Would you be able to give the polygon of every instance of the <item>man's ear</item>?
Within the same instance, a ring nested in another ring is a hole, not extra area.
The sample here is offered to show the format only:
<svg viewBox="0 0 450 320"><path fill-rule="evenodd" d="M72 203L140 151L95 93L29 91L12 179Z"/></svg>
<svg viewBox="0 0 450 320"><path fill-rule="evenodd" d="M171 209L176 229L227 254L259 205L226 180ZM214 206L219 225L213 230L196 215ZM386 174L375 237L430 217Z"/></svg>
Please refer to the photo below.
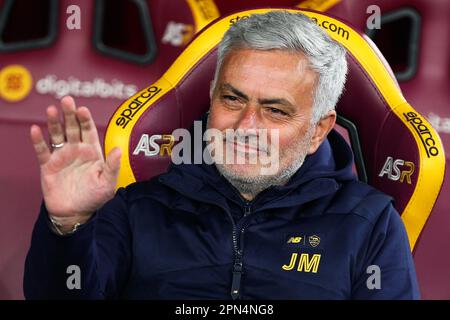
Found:
<svg viewBox="0 0 450 320"><path fill-rule="evenodd" d="M327 136L328 134L333 128L335 124L337 115L334 110L328 113L325 117L321 118L315 126L313 135L311 139L311 144L307 154L312 154L316 152L316 151Z"/></svg>
<svg viewBox="0 0 450 320"><path fill-rule="evenodd" d="M210 99L214 98L213 97L215 86L214 80L211 80L210 85L209 96L210 94Z"/></svg>

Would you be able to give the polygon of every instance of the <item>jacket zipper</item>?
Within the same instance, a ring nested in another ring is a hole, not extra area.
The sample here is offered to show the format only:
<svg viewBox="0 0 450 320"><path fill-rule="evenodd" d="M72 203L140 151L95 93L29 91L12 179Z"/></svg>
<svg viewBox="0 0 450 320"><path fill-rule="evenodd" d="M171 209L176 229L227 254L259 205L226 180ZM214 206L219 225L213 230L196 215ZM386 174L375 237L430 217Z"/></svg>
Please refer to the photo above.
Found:
<svg viewBox="0 0 450 320"><path fill-rule="evenodd" d="M242 253L239 249L235 255L235 259L233 269L232 283L231 294L232 299L235 300L239 298L240 296L240 291L241 277L243 272Z"/></svg>
<svg viewBox="0 0 450 320"><path fill-rule="evenodd" d="M231 296L233 300L239 299L240 295L241 278L243 273L243 248L244 246L243 241L243 237L245 230L245 225L241 229L241 241L239 247L238 244L237 227L232 216L228 211L224 209L232 222L233 230L232 241L233 239L234 257L235 257L233 267L232 281ZM251 205L248 201L244 207L244 218L252 213ZM181 194L187 197L187 195L179 191L177 191Z"/></svg>
<svg viewBox="0 0 450 320"><path fill-rule="evenodd" d="M243 272L243 257L244 241L245 225L241 227L239 240L238 242L238 238L236 225L233 221L233 242L235 254L235 258L233 267L232 280L231 296L233 300L240 299L241 283L241 279ZM251 214L251 204L247 203L244 208L244 217L245 217Z"/></svg>

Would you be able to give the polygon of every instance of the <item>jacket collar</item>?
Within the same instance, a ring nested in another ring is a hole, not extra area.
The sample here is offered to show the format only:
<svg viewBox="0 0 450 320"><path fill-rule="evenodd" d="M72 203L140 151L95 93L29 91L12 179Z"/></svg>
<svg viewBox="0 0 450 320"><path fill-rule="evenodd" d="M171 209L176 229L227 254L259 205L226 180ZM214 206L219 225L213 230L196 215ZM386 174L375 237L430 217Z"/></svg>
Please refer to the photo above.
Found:
<svg viewBox="0 0 450 320"><path fill-rule="evenodd" d="M338 190L342 182L355 179L352 169L353 157L351 150L345 141L337 132L333 130L315 153L306 157L303 165L294 175L285 186L273 186L260 193L254 200L249 203L242 198L239 193L218 171L214 165L201 164L199 165L191 164L171 165L169 171L159 177L160 182L184 196L193 200L221 207L230 211L230 201L241 207L248 205L252 206L253 212L268 209L298 206L334 193Z"/></svg>

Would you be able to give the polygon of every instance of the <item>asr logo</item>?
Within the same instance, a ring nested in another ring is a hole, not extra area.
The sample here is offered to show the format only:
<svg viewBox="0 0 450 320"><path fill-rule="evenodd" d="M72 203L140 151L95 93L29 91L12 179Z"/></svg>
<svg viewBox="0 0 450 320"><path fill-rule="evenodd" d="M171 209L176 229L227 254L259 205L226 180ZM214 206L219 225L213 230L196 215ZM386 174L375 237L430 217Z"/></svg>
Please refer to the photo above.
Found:
<svg viewBox="0 0 450 320"><path fill-rule="evenodd" d="M0 97L7 101L12 102L17 102L27 97L31 90L33 82L32 77L30 73L26 68L21 65L10 65L0 70Z"/></svg>
<svg viewBox="0 0 450 320"><path fill-rule="evenodd" d="M139 142L133 152L133 155L138 155L142 152L148 157L156 156L158 155L162 157L165 153L167 156L171 156L172 152L172 148L174 144L175 140L173 135L167 134L162 135L158 134L150 136L147 134L143 134L141 137ZM168 141L165 143L159 144L157 141Z"/></svg>
<svg viewBox="0 0 450 320"><path fill-rule="evenodd" d="M192 38L194 34L194 26L188 24L178 23L173 21L169 21L167 25L162 39L162 43L168 43L174 46L182 46L187 44Z"/></svg>
<svg viewBox="0 0 450 320"><path fill-rule="evenodd" d="M320 243L320 237L316 235L311 235L313 236L309 236L308 240L311 246L313 247L317 247Z"/></svg>
<svg viewBox="0 0 450 320"><path fill-rule="evenodd" d="M393 157L387 157L386 161L378 175L381 179L385 174L389 180L396 181L400 181L400 183L403 183L405 179L408 184L411 184L411 177L415 170L415 166L413 162L407 161L401 160L403 159L398 159L394 160Z"/></svg>
<svg viewBox="0 0 450 320"><path fill-rule="evenodd" d="M282 266L282 270L289 271L294 270L295 267L297 272L308 272L317 273L319 266L321 258L321 254L312 254L302 253L300 254L296 253L292 253L289 263Z"/></svg>

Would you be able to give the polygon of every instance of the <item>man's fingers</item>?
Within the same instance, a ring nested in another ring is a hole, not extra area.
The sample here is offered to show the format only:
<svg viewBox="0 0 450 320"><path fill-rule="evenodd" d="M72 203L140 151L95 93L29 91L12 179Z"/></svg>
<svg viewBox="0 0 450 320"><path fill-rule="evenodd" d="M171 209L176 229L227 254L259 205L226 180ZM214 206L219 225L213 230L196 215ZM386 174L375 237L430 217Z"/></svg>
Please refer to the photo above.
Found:
<svg viewBox="0 0 450 320"><path fill-rule="evenodd" d="M121 156L121 152L120 148L116 147L117 148L112 149L108 155L107 154L104 173L105 174L107 179L111 181L112 181L116 180L119 172L120 166Z"/></svg>
<svg viewBox="0 0 450 320"><path fill-rule="evenodd" d="M65 130L67 141L70 143L76 143L80 142L81 134L80 130L80 126L76 117L76 107L74 99L69 96L67 96L61 99L61 104L64 115L65 123Z"/></svg>
<svg viewBox="0 0 450 320"><path fill-rule="evenodd" d="M31 140L37 156L39 164L42 165L46 163L49 159L51 155L50 151L47 144L44 139L42 132L39 126L35 125L32 125L30 129L30 134Z"/></svg>
<svg viewBox="0 0 450 320"><path fill-rule="evenodd" d="M57 108L53 106L49 106L47 109L47 121L50 138L51 143L55 144L59 144L64 143L65 139L63 129L61 124L60 121Z"/></svg>
<svg viewBox="0 0 450 320"><path fill-rule="evenodd" d="M100 146L97 130L93 119L91 114L88 108L84 107L79 107L76 112L76 115L81 128L81 137L83 142ZM101 151L101 146L100 149Z"/></svg>

